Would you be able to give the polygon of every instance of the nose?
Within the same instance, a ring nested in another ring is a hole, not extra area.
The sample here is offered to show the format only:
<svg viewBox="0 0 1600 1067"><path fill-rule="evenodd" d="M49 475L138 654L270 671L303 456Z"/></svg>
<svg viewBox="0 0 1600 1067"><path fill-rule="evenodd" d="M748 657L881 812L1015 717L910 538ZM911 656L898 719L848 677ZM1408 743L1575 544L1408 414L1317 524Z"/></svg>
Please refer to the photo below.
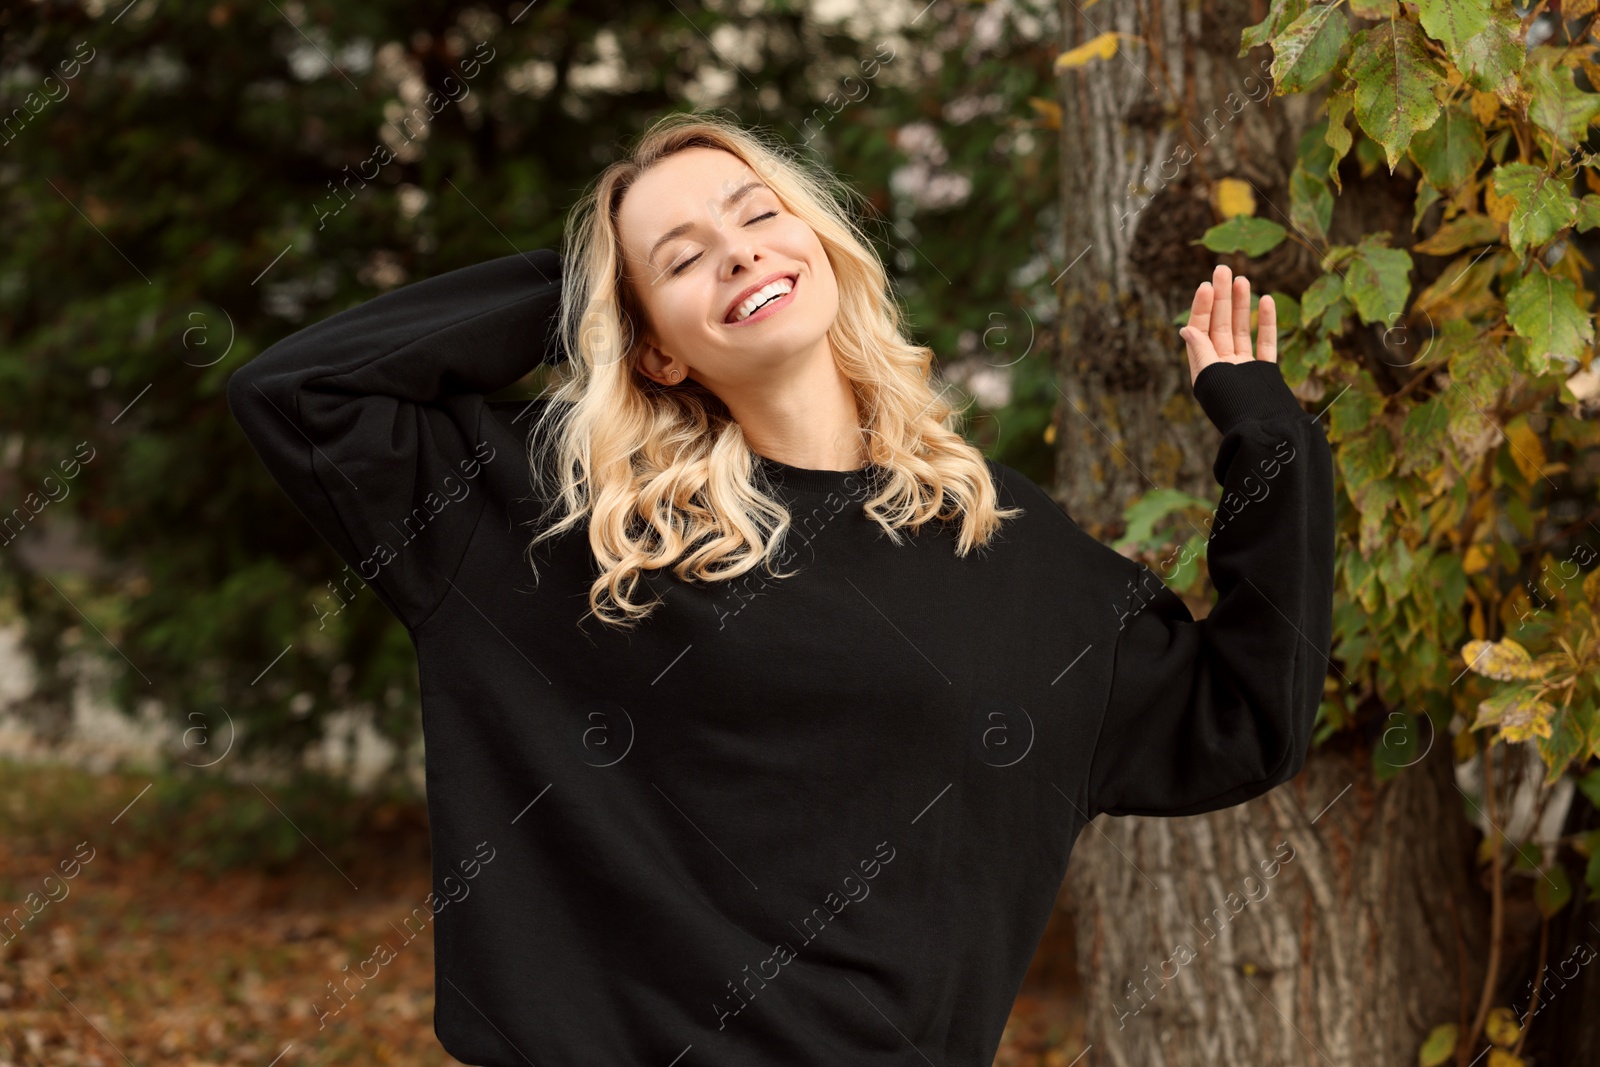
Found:
<svg viewBox="0 0 1600 1067"><path fill-rule="evenodd" d="M753 274L762 261L762 256L756 251L739 251L728 256L728 278L734 278L739 277L739 270L743 270L748 274Z"/></svg>
<svg viewBox="0 0 1600 1067"><path fill-rule="evenodd" d="M742 242L730 249L725 266L725 275L729 278L737 277L738 273L741 268L747 272L754 272L762 257L760 253L747 243Z"/></svg>

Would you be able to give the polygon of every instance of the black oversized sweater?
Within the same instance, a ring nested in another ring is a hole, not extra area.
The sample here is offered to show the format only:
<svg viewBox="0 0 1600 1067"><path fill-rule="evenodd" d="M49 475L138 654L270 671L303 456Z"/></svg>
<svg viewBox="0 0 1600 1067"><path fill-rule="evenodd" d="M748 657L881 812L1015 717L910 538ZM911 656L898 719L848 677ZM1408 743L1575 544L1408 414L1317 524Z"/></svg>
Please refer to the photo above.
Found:
<svg viewBox="0 0 1600 1067"><path fill-rule="evenodd" d="M897 546L862 511L870 472L809 470L757 458L795 517L784 560L794 577L692 584L657 571L649 589L665 601L631 634L583 617L595 567L582 529L539 546L537 584L524 553L540 511L528 466L529 402L485 400L561 351L553 329L561 261L545 249L464 268L377 297L277 342L230 378L229 407L279 486L406 627L418 654L431 830L437 1038L453 1057L485 1067L781 1067L846 1064L987 1067L1053 906L1076 836L1096 813L1190 815L1245 801L1294 776L1306 755L1330 651L1334 537L1331 453L1323 431L1267 361L1206 367L1194 395L1222 437L1213 472L1224 489L1206 553L1219 601L1198 623L1155 572L1093 539L1025 475L989 460L1001 503L1024 508L986 548L958 558L952 530L928 527Z"/></svg>

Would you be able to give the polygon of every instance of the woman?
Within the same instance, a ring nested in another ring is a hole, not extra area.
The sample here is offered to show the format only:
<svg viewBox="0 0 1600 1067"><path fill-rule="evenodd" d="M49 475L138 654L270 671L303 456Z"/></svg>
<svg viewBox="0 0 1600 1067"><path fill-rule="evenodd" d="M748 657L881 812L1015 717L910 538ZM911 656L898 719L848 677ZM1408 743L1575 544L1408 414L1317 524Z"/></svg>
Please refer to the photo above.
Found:
<svg viewBox="0 0 1600 1067"><path fill-rule="evenodd" d="M1302 767L1321 693L1331 632L1333 497L1329 445L1277 370L1272 301L1261 298L1259 358L1250 356L1248 283L1222 268L1197 291L1185 337L1195 397L1223 436L1213 472L1226 491L1207 551L1220 602L1200 623L1152 571L1091 538L1040 488L953 433L928 350L905 341L884 270L820 179L739 127L702 115L667 118L599 178L568 228L564 258L546 249L468 267L381 296L276 343L230 380L230 408L282 488L409 630L419 658L433 855L437 1036L450 1054L469 1064L988 1064L1057 894L1075 837L1096 813L1189 815L1243 802L1290 778ZM534 403L486 401L546 359L563 360L560 386Z"/></svg>

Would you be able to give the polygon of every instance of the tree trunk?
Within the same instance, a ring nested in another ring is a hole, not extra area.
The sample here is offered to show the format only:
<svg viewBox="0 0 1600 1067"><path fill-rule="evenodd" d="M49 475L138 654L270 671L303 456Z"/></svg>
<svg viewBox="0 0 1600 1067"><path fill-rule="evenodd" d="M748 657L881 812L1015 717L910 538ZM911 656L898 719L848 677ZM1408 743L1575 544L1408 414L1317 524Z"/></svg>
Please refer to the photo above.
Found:
<svg viewBox="0 0 1600 1067"><path fill-rule="evenodd" d="M1474 840L1453 781L1449 739L1435 739L1426 757L1380 786L1374 779L1370 746L1343 734L1314 752L1298 779L1249 804L1204 816L1175 819L1101 817L1080 835L1065 888L1075 917L1092 1063L1146 1067L1229 1064L1346 1066L1413 1062L1429 1028L1463 1018L1478 1002L1487 919L1472 860ZM1063 0L1064 50L1112 31L1126 34L1118 54L1063 73L1062 188L1067 260L1063 273L1058 472L1061 501L1086 530L1107 537L1131 498L1161 485L1215 498L1211 467L1219 439L1192 398L1187 362L1173 322L1217 260L1193 241L1217 221L1210 190L1224 176L1250 182L1261 214L1290 228L1288 182L1298 138L1317 117L1313 96L1271 97L1264 47L1238 59L1240 30L1264 17L1267 0L1138 0L1090 5ZM1352 170L1335 211L1336 241L1374 229L1409 232L1409 194L1376 175L1365 189ZM1319 274L1314 240L1292 241L1245 267L1255 292L1299 292Z"/></svg>
<svg viewBox="0 0 1600 1067"><path fill-rule="evenodd" d="M1082 835L1067 882L1076 908L1079 964L1086 990L1087 1036L1098 1063L1143 1067L1229 1064L1346 1066L1414 1063L1420 1041L1435 1024L1461 1020L1464 1006L1475 1007L1482 977L1484 912L1471 876L1472 841L1452 785L1450 748L1437 744L1426 758L1381 786L1374 786L1368 749L1320 752L1297 779L1255 802L1210 815L1175 819L1102 818Z"/></svg>

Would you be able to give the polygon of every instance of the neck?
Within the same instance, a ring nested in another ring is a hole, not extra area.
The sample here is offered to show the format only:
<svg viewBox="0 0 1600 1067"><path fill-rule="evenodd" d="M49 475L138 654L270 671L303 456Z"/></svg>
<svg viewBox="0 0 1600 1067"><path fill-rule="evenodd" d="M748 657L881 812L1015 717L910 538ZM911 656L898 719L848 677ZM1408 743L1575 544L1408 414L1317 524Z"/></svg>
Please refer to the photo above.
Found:
<svg viewBox="0 0 1600 1067"><path fill-rule="evenodd" d="M856 470L867 464L869 458L854 392L848 379L838 367L825 337L816 356L801 362L792 375L762 384L761 388L722 398L756 454L795 467L819 470Z"/></svg>

